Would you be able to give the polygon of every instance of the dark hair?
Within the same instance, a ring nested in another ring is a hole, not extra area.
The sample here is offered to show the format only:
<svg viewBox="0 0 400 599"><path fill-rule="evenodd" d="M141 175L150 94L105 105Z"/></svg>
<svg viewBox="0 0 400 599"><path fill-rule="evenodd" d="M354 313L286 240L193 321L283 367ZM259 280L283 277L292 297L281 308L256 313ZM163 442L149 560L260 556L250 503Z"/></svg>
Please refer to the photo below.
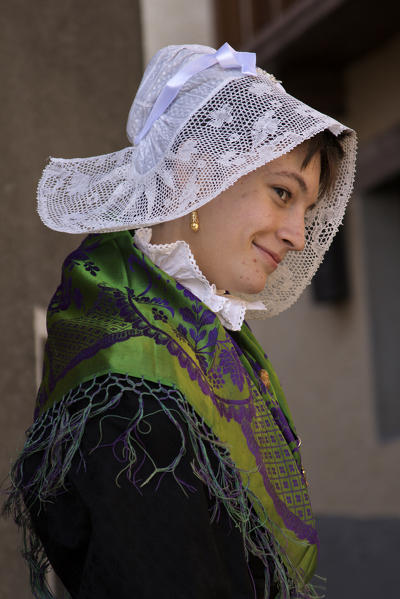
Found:
<svg viewBox="0 0 400 599"><path fill-rule="evenodd" d="M306 141L307 146L307 150L301 167L305 169L315 154L320 153L321 167L319 195L321 196L330 190L335 182L339 165L344 155L344 151L341 142L348 134L345 132L336 137L330 130L324 130Z"/></svg>

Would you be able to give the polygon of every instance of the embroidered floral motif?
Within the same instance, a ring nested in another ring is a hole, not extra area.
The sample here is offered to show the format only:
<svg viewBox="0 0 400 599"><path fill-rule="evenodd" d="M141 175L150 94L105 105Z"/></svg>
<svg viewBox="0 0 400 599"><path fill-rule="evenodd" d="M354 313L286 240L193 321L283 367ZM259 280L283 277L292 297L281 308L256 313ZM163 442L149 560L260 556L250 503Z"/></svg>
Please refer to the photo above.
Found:
<svg viewBox="0 0 400 599"><path fill-rule="evenodd" d="M177 328L177 335L179 339L187 341L187 329L180 323Z"/></svg>
<svg viewBox="0 0 400 599"><path fill-rule="evenodd" d="M294 112L300 116L314 120L316 111L314 110L310 107L304 104L299 104L294 110Z"/></svg>
<svg viewBox="0 0 400 599"><path fill-rule="evenodd" d="M152 308L152 312L154 316L154 319L155 321L160 320L163 322L167 322L168 319L166 315L163 311L156 308Z"/></svg>
<svg viewBox="0 0 400 599"><path fill-rule="evenodd" d="M66 177L66 184L69 177L69 187L72 193L78 192L82 189L89 186L91 182L92 175L79 172L75 172Z"/></svg>
<svg viewBox="0 0 400 599"><path fill-rule="evenodd" d="M229 350L230 349L225 348L221 352L219 356L222 370L223 374L229 374L233 384L237 386L241 392L243 389L245 379L244 374L243 367L236 353Z"/></svg>
<svg viewBox="0 0 400 599"><path fill-rule="evenodd" d="M282 107L282 102L278 100L274 99L272 99L269 103L269 105L271 108L278 109Z"/></svg>
<svg viewBox="0 0 400 599"><path fill-rule="evenodd" d="M99 272L100 269L91 261L86 261L85 263L84 261L84 266L85 270L89 272L92 276L96 276L96 273Z"/></svg>
<svg viewBox="0 0 400 599"><path fill-rule="evenodd" d="M189 335L192 341L194 350L202 368L207 370L207 364L205 356L210 354L213 350L215 345L218 333L217 327L210 330L207 328L215 322L216 315L212 312L189 291L185 290L187 297L194 300L191 309L187 307L179 309L179 312L184 321L191 325L188 330Z"/></svg>
<svg viewBox="0 0 400 599"><path fill-rule="evenodd" d="M252 83L252 84L248 89L249 93L253 94L256 96L260 97L269 94L271 91L265 82L257 81L256 81Z"/></svg>
<svg viewBox="0 0 400 599"><path fill-rule="evenodd" d="M218 163L224 166L239 166L247 162L247 157L241 153L233 150L230 150L223 153L218 159Z"/></svg>
<svg viewBox="0 0 400 599"><path fill-rule="evenodd" d="M223 387L225 383L222 368L222 366L219 366L215 369L210 370L209 375L213 384L214 388L219 389Z"/></svg>
<svg viewBox="0 0 400 599"><path fill-rule="evenodd" d="M82 243L78 248L69 254L64 263L64 269L70 271L81 262L85 262L90 261L90 253L98 247L101 239L99 235L89 235Z"/></svg>
<svg viewBox="0 0 400 599"><path fill-rule="evenodd" d="M280 121L277 117L274 111L266 111L263 116L259 118L254 122L251 133L252 135L253 145L257 147L268 139L268 136L272 136L277 132Z"/></svg>
<svg viewBox="0 0 400 599"><path fill-rule="evenodd" d="M165 185L171 189L173 189L175 184L173 173L170 170L166 169L163 172L163 177ZM166 203L168 200L168 196L166 196Z"/></svg>
<svg viewBox="0 0 400 599"><path fill-rule="evenodd" d="M197 146L197 140L192 139L188 139L180 145L176 154L177 158L183 162L188 162L191 160L192 156L198 153Z"/></svg>
<svg viewBox="0 0 400 599"><path fill-rule="evenodd" d="M260 81L255 81L248 89L249 93L253 94L259 97L263 96L268 95L276 94L276 88L280 89L281 91L286 92L281 84L282 82L277 79L274 75L269 73L265 73L265 74L274 86L274 90L272 91L270 86L265 83L266 82Z"/></svg>
<svg viewBox="0 0 400 599"><path fill-rule="evenodd" d="M208 124L213 127L219 128L225 123L230 123L233 121L232 108L229 104L225 104L219 109L212 111L209 116L210 120Z"/></svg>

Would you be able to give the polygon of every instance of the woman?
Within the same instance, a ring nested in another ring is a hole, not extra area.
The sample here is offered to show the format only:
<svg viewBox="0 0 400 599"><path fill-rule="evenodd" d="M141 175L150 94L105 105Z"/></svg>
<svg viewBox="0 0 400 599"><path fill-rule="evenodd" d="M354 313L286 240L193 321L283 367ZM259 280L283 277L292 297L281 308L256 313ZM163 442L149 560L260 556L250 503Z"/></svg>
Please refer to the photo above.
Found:
<svg viewBox="0 0 400 599"><path fill-rule="evenodd" d="M12 471L13 488L7 507L25 529L25 553L30 563L32 586L36 597L52 597L44 583L48 559L73 598L96 597L246 598L315 597L310 581L316 567L318 541L299 452L299 440L276 375L243 318L270 317L291 306L312 278L341 221L354 179L355 133L290 96L273 76L255 67L255 54L236 52L226 43L218 51L202 46L170 46L158 52L147 68L129 115L127 130L132 146L109 155L73 160L52 159L44 171L38 192L40 218L51 228L72 233L92 232L64 263L61 283L49 305L46 356L34 421L22 453Z"/></svg>

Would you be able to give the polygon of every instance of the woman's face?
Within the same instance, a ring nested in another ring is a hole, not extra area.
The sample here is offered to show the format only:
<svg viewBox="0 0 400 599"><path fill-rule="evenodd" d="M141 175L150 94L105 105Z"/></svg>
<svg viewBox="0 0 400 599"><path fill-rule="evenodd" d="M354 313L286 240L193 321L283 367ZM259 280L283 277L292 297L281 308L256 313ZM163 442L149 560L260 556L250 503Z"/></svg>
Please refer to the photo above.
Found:
<svg viewBox="0 0 400 599"><path fill-rule="evenodd" d="M240 178L237 182L210 202L198 210L200 229L197 233L191 232L189 216L154 227L152 243L168 243L181 238L188 242L199 267L210 283L214 283L218 289L223 289L233 293L258 293L264 288L267 278L277 267L288 251L298 251L303 250L305 233L304 219L307 211L317 201L320 175L320 157L317 153L303 170L302 165L306 150L304 145Z"/></svg>

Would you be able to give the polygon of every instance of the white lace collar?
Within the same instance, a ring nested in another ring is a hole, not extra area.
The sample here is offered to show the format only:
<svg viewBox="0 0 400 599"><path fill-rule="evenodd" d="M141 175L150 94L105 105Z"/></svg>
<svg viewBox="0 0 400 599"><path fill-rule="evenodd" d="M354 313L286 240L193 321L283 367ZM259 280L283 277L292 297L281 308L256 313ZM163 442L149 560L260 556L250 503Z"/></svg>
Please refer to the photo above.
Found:
<svg viewBox="0 0 400 599"><path fill-rule="evenodd" d="M249 302L235 296L227 294L224 290L217 290L215 284L210 284L199 268L188 244L182 240L169 244L151 244L152 228L142 228L135 231L134 242L137 247L162 270L172 277L188 289L203 302L218 316L224 326L230 330L240 330L244 320L247 309L256 310L266 310L265 306L261 301Z"/></svg>

